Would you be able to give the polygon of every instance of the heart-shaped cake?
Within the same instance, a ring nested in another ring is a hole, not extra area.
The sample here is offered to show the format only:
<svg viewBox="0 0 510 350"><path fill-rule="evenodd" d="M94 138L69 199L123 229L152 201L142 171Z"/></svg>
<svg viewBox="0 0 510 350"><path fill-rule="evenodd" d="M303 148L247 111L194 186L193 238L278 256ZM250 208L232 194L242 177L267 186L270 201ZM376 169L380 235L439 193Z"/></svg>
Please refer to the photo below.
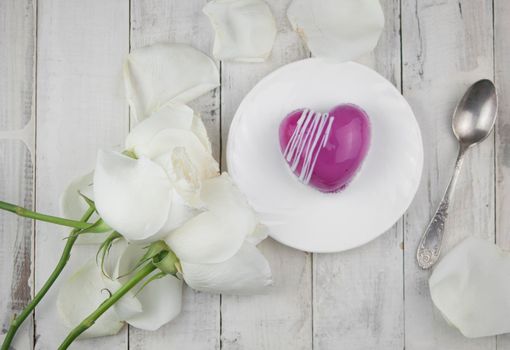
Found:
<svg viewBox="0 0 510 350"><path fill-rule="evenodd" d="M319 113L309 109L301 109L293 111L282 120L279 130L280 147L285 160L294 174L298 177L300 181L313 187L323 192L335 192L344 188L352 179L360 168L369 148L371 132L369 119L366 113L359 106L352 104L342 104L333 108L327 113Z"/></svg>

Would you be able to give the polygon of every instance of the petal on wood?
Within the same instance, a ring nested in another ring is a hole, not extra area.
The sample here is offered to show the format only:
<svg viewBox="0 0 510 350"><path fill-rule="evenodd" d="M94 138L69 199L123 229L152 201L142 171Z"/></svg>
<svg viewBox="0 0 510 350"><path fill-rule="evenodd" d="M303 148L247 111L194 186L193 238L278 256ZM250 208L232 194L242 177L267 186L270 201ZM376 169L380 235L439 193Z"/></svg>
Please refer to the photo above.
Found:
<svg viewBox="0 0 510 350"><path fill-rule="evenodd" d="M247 62L261 62L267 59L271 52L277 34L276 23L274 17L269 7L265 1L261 0L212 0L206 4L203 10L208 17L215 31L213 54L217 59L224 60Z"/></svg>
<svg viewBox="0 0 510 350"><path fill-rule="evenodd" d="M464 336L472 338L501 334L510 332L510 297L510 253L504 252L492 243L482 239L472 237L465 240L453 249L438 263L429 280L430 293L435 306L439 309L447 321L459 330Z"/></svg>
<svg viewBox="0 0 510 350"><path fill-rule="evenodd" d="M248 243L244 243L241 248L234 256L227 260L217 264L197 264L182 262L183 274L186 283L192 288L200 291L233 294L253 294L261 291L272 283L270 266L265 258L254 245Z"/></svg>
<svg viewBox="0 0 510 350"><path fill-rule="evenodd" d="M99 306L103 301L109 297L108 291L105 290L106 286L104 282L102 274L95 261L91 260L67 280L62 285L58 294L57 303L57 308L62 319L67 327L72 328L76 326ZM79 338L90 338L117 334L124 324L113 309L109 309L97 320L95 324L82 334Z"/></svg>
<svg viewBox="0 0 510 350"><path fill-rule="evenodd" d="M94 191L96 207L102 218L114 229L120 233L127 239L133 241L144 241L157 239L159 231L167 221L172 199L172 188L169 180L165 172L159 165L144 157L136 160L117 153L116 152L99 152L94 179Z"/></svg>
<svg viewBox="0 0 510 350"><path fill-rule="evenodd" d="M143 311L125 320L130 324L137 328L152 331L156 330L172 320L181 312L182 304L182 281L171 275L167 275L161 278L153 280L146 285L136 297L141 304Z"/></svg>
<svg viewBox="0 0 510 350"><path fill-rule="evenodd" d="M182 298L182 281L172 276L168 275L167 276L151 281L138 293L139 290L150 277L150 276L143 281L134 289L132 294L126 295L121 301L125 303L122 306L122 311L132 313L124 319L134 327L146 330L155 330L169 322L179 314L181 310ZM115 275L121 283L125 283L130 277L137 264L146 252L145 246L137 244L129 244L119 257L116 268ZM134 310L133 305L140 305L140 313L131 312Z"/></svg>
<svg viewBox="0 0 510 350"><path fill-rule="evenodd" d="M293 0L287 11L288 18L293 28L302 37L315 57L322 57L345 61L356 59L360 56L373 50L377 44L384 25L384 15L379 0Z"/></svg>
<svg viewBox="0 0 510 350"><path fill-rule="evenodd" d="M190 46L183 44L158 44L134 50L127 58L124 68L124 75L127 99L137 120L140 121L170 102L179 102L186 103L219 86L219 71L213 60L200 51Z"/></svg>

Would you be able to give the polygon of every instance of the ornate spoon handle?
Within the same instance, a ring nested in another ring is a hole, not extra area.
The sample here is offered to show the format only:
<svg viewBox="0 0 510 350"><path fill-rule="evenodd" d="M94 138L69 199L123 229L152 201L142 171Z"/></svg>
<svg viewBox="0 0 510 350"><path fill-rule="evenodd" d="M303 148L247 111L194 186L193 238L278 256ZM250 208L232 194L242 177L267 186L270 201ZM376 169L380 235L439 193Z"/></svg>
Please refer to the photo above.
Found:
<svg viewBox="0 0 510 350"><path fill-rule="evenodd" d="M448 214L449 205L452 200L459 173L463 162L465 152L468 147L461 144L455 166L454 172L443 197L434 215L420 241L417 251L417 257L418 265L423 269L427 269L434 265L438 259L440 254L443 239L445 224Z"/></svg>

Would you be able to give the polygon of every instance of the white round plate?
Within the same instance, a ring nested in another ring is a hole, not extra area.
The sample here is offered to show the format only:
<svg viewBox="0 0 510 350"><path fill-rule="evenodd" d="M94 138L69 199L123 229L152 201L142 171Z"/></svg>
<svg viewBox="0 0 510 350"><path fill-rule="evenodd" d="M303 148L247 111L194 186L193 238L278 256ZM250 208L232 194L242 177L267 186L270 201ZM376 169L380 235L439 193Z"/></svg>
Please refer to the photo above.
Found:
<svg viewBox="0 0 510 350"><path fill-rule="evenodd" d="M271 237L284 244L301 250L313 252L336 252L354 248L372 240L386 231L401 217L409 206L418 188L423 166L423 149L420 130L410 106L395 87L376 72L364 66L353 62L335 63L317 59L306 59L285 66L265 77L247 94L237 111L230 130L227 151L229 173L257 212L262 223L268 226ZM288 169L279 147L278 130L281 120L290 112L299 108L308 108L325 113L334 106L343 103L355 103L366 111L371 123L372 136L370 148L363 164L357 175L345 189L337 193L325 194L299 182L296 176Z"/></svg>

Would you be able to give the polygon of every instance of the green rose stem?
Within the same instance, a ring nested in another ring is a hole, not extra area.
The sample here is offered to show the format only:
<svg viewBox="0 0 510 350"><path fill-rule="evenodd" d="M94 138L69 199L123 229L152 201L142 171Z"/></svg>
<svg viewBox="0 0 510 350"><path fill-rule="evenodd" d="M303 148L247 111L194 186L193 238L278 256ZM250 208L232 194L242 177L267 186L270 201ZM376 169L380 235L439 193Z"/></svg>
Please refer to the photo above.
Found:
<svg viewBox="0 0 510 350"><path fill-rule="evenodd" d="M11 324L1 347L1 350L8 350L15 335L19 328L25 320L32 312L38 304L43 298L59 276L67 263L70 257L71 250L82 230L75 228L70 234L67 240L62 254L60 260L48 279L33 299L24 309L19 315L14 318ZM95 210L94 206L89 208L79 222L84 223L91 217ZM19 207L8 204L4 202L0 202L0 208L6 209L6 205L11 206L8 208L14 208L16 214ZM90 226L90 224L86 224L86 228ZM26 216L29 217L36 218L33 216ZM7 210L11 211L13 210L7 209ZM30 212L36 214L38 213Z"/></svg>
<svg viewBox="0 0 510 350"><path fill-rule="evenodd" d="M79 221L73 220L47 215L32 211L28 209L11 204L6 202L0 201L0 209L8 211L23 217L31 218L37 220L56 224L70 227L78 229L85 229L89 228L94 224L88 223L86 221Z"/></svg>
<svg viewBox="0 0 510 350"><path fill-rule="evenodd" d="M62 350L67 349L76 338L94 324L96 320L118 301L121 298L129 291L150 274L158 268L153 263L149 263L135 273L131 279L129 280L100 305L97 309L86 318L76 327L72 330L57 350Z"/></svg>

